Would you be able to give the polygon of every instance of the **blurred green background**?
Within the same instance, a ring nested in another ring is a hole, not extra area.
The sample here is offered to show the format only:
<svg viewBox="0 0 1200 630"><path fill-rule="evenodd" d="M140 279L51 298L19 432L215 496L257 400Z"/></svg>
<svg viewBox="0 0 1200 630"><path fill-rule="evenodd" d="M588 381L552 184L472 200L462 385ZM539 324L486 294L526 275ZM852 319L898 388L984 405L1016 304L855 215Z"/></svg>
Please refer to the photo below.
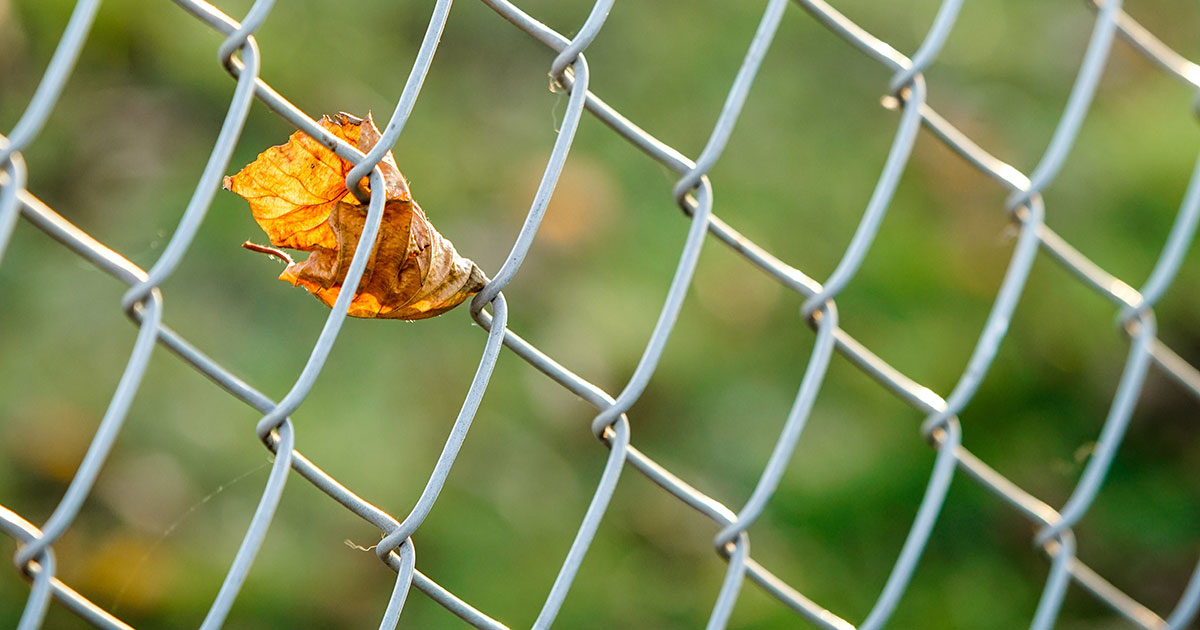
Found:
<svg viewBox="0 0 1200 630"><path fill-rule="evenodd" d="M57 548L62 579L139 628L198 626L228 567L268 474L267 453L254 436L255 413L160 349L91 499ZM27 155L30 190L75 223L144 268L155 262L178 221L220 126L234 84L215 60L220 37L169 1L107 0L61 102ZM727 150L713 172L717 214L787 262L820 280L831 272L854 230L884 159L898 117L878 106L889 74L791 6ZM608 453L588 432L591 409L506 351L440 502L416 537L419 569L513 629L532 623L571 540ZM687 227L670 194L674 175L586 116L539 238L507 293L513 329L586 378L615 393L630 376L657 315ZM651 385L631 412L633 443L689 482L736 509L748 497L794 397L813 341L793 296L710 238L676 330ZM455 4L432 72L394 155L436 227L489 273L499 268L526 213L567 101L548 89L549 52L481 4ZM869 610L895 559L927 480L934 453L919 437L920 416L838 356L775 499L752 531L754 557L807 596L857 624ZM0 271L0 502L39 524L53 511L106 405L136 333L118 308L122 287L22 222ZM892 364L943 395L952 389L978 334L1014 243L1000 189L923 133L871 254L840 300L843 327ZM349 487L395 515L407 513L431 469L478 361L485 337L463 309L423 323L349 320L317 385L295 417L298 448ZM966 447L1052 506L1066 500L1104 418L1128 348L1109 305L1041 255L990 376L962 417ZM1066 167L1046 195L1048 223L1099 264L1137 287L1149 273L1178 206L1200 144L1191 93L1118 40L1094 105ZM1200 552L1200 406L1153 369L1106 487L1078 529L1080 557L1132 596L1164 614L1172 608ZM968 2L929 79L931 104L990 151L1028 173L1051 137L1094 20L1080 2ZM664 0L618 3L588 54L595 92L646 129L692 157L703 147L764 3ZM314 298L275 279L279 264L238 248L243 239L263 239L243 200L222 191L181 267L164 286L167 323L260 390L279 398L297 375L328 312ZM716 527L628 470L555 627L573 629L702 627L726 567L710 548ZM258 35L266 81L312 116L344 110L386 120L405 80L433 2L280 2ZM344 544L373 545L379 533L295 476L226 628L376 627L394 580L376 558ZM1009 629L1028 625L1049 564L1031 545L1032 525L960 475L911 585L889 628ZM72 7L66 0L0 0L0 128L11 129L37 84ZM1200 363L1200 261L1192 255L1158 310L1161 338L1194 364ZM938 3L839 0L836 6L906 54L916 49ZM1150 0L1128 9L1180 53L1200 59L1200 6L1180 0ZM748 582L732 617L731 628L806 628L801 619ZM293 131L282 119L255 105L229 173ZM1072 586L1058 628L1127 628L1101 603ZM522 7L567 34L583 22L591 3L526 0ZM423 595L412 595L400 623L403 628L466 627ZM0 572L0 626L14 625L29 588L13 571ZM78 628L83 624L55 605L45 627ZM251 2L228 0L220 8L242 16Z"/></svg>

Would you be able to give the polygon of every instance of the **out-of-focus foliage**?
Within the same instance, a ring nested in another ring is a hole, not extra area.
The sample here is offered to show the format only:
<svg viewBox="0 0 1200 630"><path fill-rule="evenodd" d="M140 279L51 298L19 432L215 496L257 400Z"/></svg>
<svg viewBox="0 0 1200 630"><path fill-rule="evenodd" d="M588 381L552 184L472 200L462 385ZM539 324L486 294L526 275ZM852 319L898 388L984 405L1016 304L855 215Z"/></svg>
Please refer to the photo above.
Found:
<svg viewBox="0 0 1200 630"><path fill-rule="evenodd" d="M62 579L140 628L197 626L235 552L267 474L266 452L253 433L257 414L159 350L95 493L57 549ZM142 266L153 264L178 220L218 129L234 84L215 59L220 37L168 1L107 0L62 101L27 155L31 190L72 221ZM820 280L831 273L867 202L898 118L878 105L889 75L793 6L778 34L726 153L713 171L717 214L781 258ZM516 629L532 622L580 520L607 453L587 429L592 410L516 358L505 353L442 498L417 537L418 567L443 585ZM585 118L538 240L507 292L513 329L586 378L615 393L630 375L657 315L687 225L671 198L672 175L591 118ZM778 434L811 347L812 333L797 315L800 301L712 240L661 366L631 415L633 443L699 488L735 507L747 498ZM393 153L432 222L486 272L499 268L529 206L566 100L547 89L551 53L477 2L456 3L425 89ZM857 622L866 614L892 566L925 485L934 452L919 438L920 417L842 359L836 359L781 488L752 534L754 556L810 598ZM60 497L112 392L135 332L119 311L122 287L22 222L0 269L0 500L39 523ZM843 328L917 380L945 394L962 371L1012 249L1003 191L926 134L921 137L875 247L840 302ZM299 450L364 497L401 516L419 495L468 385L485 338L463 309L422 323L349 320L319 382L295 418ZM1127 350L1110 306L1044 257L1038 262L991 374L962 417L966 447L1051 505L1065 501L1102 422ZM1047 197L1047 223L1101 265L1136 286L1150 273L1200 147L1191 94L1119 41L1079 141ZM1094 19L1081 2L966 2L958 25L928 76L932 105L991 152L1028 172L1051 136ZM1200 552L1200 409L1177 386L1153 370L1105 489L1078 531L1081 558L1142 602L1169 611ZM703 145L758 19L762 3L668 0L618 3L588 55L594 91L656 136L694 156ZM238 247L261 234L240 197L221 192L179 271L163 286L168 324L255 386L279 397L296 377L329 310L274 278L278 264ZM726 565L710 549L715 526L628 471L555 627L684 629L703 625ZM264 79L308 113L391 112L428 19L431 1L280 2L260 32ZM378 623L394 577L367 551L378 532L294 477L227 628L368 627ZM1047 570L1026 520L960 476L891 628L1007 629L1027 625ZM0 0L0 129L11 129L37 84L71 8L65 0ZM841 0L834 5L903 52L915 51L938 3ZM1158 310L1161 338L1195 364L1200 361L1200 263L1193 254ZM1128 9L1189 58L1200 58L1200 8L1180 0L1154 0ZM748 583L732 627L770 629L804 626L792 613ZM254 107L229 172L294 131L262 106ZM1122 627L1103 606L1073 588L1059 628ZM573 33L591 8L587 2L528 0L521 5L560 31ZM405 628L460 628L463 623L416 593L400 621ZM0 627L15 624L28 587L13 571L0 576ZM46 627L77 628L83 624L55 605ZM232 16L250 7L240 0L219 3Z"/></svg>

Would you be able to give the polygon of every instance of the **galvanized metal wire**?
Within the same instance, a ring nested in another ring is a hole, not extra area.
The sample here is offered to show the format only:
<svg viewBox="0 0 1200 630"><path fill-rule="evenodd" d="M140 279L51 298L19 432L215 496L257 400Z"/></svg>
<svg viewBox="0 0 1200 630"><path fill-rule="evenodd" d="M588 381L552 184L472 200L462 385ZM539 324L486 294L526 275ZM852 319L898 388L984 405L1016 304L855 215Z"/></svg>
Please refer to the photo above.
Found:
<svg viewBox="0 0 1200 630"><path fill-rule="evenodd" d="M383 532L376 554L397 576L379 627L396 628L413 586L477 629L509 628L418 571L414 538L434 506L463 445L503 347L597 409L590 428L609 450L607 462L533 628L551 628L601 523L622 472L630 466L716 525L714 548L729 565L708 621L709 630L726 628L746 577L815 627L837 630L882 628L904 596L957 470L1038 527L1034 540L1051 564L1039 604L1029 613L1031 629L1053 628L1067 588L1074 582L1137 628L1182 630L1200 611L1200 563L1180 592L1175 608L1160 615L1119 590L1077 558L1074 530L1102 488L1151 365L1200 399L1200 373L1157 339L1153 308L1172 284L1200 222L1200 160L1152 272L1139 290L1112 276L1048 228L1043 194L1065 163L1092 101L1117 35L1190 90L1200 89L1200 67L1169 48L1122 10L1120 0L1097 0L1094 30L1065 107L1043 156L1029 176L997 158L952 125L930 105L924 77L953 28L962 0L945 0L911 59L820 0L794 2L856 49L892 71L884 104L901 112L895 137L855 234L830 277L820 283L756 245L714 214L713 183L707 175L720 158L782 19L802 19L786 0L769 0L705 147L694 161L637 126L590 91L586 50L603 28L613 0L597 0L573 39L563 36L506 0L483 0L494 12L553 51L549 76L570 96L543 177L506 261L469 306L471 315L487 333L477 371L421 496L403 517L396 517L358 496L296 450L297 434L289 419L317 382L344 321L353 291L342 290L291 389L276 402L209 357L164 323L164 297L159 288L184 260L208 210L254 99L355 165L346 178L348 188L370 205L361 239L373 243L380 227L384 200L356 186L365 175L376 191L384 188L377 164L402 134L439 44L453 1L437 0L404 88L376 148L365 155L325 130L260 78L261 56L253 34L269 17L273 1L258 0L239 22L203 0L174 0L185 11L224 36L217 58L237 81L226 117L189 203L162 254L146 271L69 222L25 189L26 171L21 152L35 142L62 92L97 13L100 0L79 0L27 110L0 144L0 258L21 216L93 265L129 286L121 304L139 332L112 399L66 492L47 521L35 526L8 507L0 506L0 528L19 543L14 565L32 584L18 628L40 628L52 599L100 629L130 627L56 578L55 544L72 526L101 471L145 374L152 349L159 343L231 395L262 413L256 436L276 455L259 503L201 628L219 629L227 618L272 521L292 471ZM654 329L631 378L615 397L582 378L508 328L508 306L502 291L519 271L536 236L585 111L680 176L670 192L690 225ZM793 404L754 489L740 509L731 509L661 466L632 445L629 411L652 379L673 329L708 234L805 300L800 317L815 330L816 340ZM897 397L926 415L919 432L937 451L927 487L886 583L862 621L855 623L802 594L750 555L750 529L769 505L805 427L836 350ZM836 298L853 280L876 237L922 127L1010 194L1006 208L1020 229L1007 271L967 364L946 398L899 372L840 328ZM998 353L1039 249L1072 273L1080 282L1112 302L1130 342L1128 358L1092 455L1067 502L1057 510L1006 479L964 447L961 414L978 391ZM357 287L371 248L359 247L346 275L346 287Z"/></svg>

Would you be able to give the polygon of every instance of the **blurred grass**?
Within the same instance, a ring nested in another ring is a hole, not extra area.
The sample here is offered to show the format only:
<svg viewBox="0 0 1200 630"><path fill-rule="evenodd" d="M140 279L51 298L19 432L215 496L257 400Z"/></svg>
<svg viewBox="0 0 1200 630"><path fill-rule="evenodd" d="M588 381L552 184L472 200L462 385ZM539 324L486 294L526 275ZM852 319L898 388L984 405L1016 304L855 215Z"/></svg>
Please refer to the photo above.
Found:
<svg viewBox="0 0 1200 630"><path fill-rule="evenodd" d="M229 565L266 477L265 453L252 434L257 415L160 350L92 499L57 548L63 579L140 628L197 625ZM141 266L152 264L172 232L216 135L233 85L214 58L220 38L171 3L107 0L62 101L27 157L31 190L65 216ZM793 6L786 17L727 150L712 174L718 214L781 258L821 280L831 272L855 227L885 156L897 118L877 105L888 75ZM514 628L531 624L574 533L607 454L587 432L591 409L505 353L442 499L417 537L420 568L443 585ZM513 329L586 378L615 393L631 373L655 319L687 226L669 196L673 175L586 116L538 241L507 293ZM655 378L631 413L635 444L693 484L735 508L748 497L795 393L813 338L796 314L800 302L717 243L708 243L686 306ZM565 107L565 96L548 91L549 53L479 3L456 3L426 87L394 154L438 229L486 270L497 270L522 222ZM809 597L855 622L866 614L890 570L925 485L933 453L919 438L918 415L837 358L772 507L752 530L755 557ZM52 511L111 395L135 332L118 311L122 288L22 222L0 272L0 502L39 523ZM927 135L920 140L874 249L839 302L844 327L885 359L938 392L947 392L963 369L1013 245L1000 190ZM464 310L418 324L351 320L296 421L299 449L352 489L396 515L415 502L469 383L484 338ZM966 446L1052 505L1065 501L1106 412L1128 345L1113 328L1113 309L1044 257L1039 260L989 378L963 416ZM1189 93L1118 41L1096 101L1070 159L1047 196L1048 223L1098 263L1136 286L1148 275L1179 203L1200 140ZM1092 15L1077 3L969 3L929 78L931 104L990 151L1028 172L1054 129L1091 27ZM1200 550L1197 404L1154 371L1103 493L1079 529L1081 557L1131 595L1160 611L1170 610ZM691 156L700 152L759 17L761 2L618 3L588 55L595 92L646 129ZM167 323L260 390L280 397L298 373L328 311L305 293L275 280L278 266L237 246L260 235L241 199L221 193L181 267L164 286ZM693 628L704 624L725 567L710 550L714 527L630 471L625 476L557 624L559 628ZM265 79L310 115L344 110L387 118L404 81L433 3L366 1L351 5L304 0L279 4L259 34ZM299 480L294 478L227 628L371 627L383 610L393 577L373 556L342 544L373 545L378 533ZM1030 525L966 480L957 479L912 585L889 627L1000 629L1027 625L1048 566L1030 546ZM0 128L11 128L37 84L72 5L62 0L0 0ZM900 3L845 0L837 7L903 52L914 51L938 6L934 0ZM1158 311L1162 339L1195 364L1200 362L1200 266L1192 255ZM1156 0L1130 7L1136 17L1184 55L1200 59L1194 3ZM792 628L803 622L748 583L731 627ZM288 124L256 105L229 170L291 133ZM1073 588L1059 628L1121 627L1104 607ZM588 3L530 0L520 6L566 34L583 22ZM462 623L419 594L412 596L400 627L457 629ZM0 625L15 624L28 589L12 571L0 579ZM53 606L46 628L81 628L71 615ZM251 5L243 0L219 5L234 16Z"/></svg>

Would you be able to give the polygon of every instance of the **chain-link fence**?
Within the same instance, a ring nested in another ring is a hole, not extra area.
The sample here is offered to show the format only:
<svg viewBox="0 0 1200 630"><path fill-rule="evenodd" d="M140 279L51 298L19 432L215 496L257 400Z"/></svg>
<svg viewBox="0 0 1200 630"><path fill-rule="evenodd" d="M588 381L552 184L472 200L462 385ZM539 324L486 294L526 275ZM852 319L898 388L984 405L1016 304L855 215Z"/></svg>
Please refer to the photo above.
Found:
<svg viewBox="0 0 1200 630"><path fill-rule="evenodd" d="M127 624L56 577L55 543L72 527L121 431L155 346L159 343L225 391L263 414L256 434L275 455L258 507L201 627L222 627L268 532L291 470L384 534L375 551L397 578L379 627L395 628L413 587L476 628L508 628L419 570L414 538L434 506L463 445L502 350L506 349L597 409L589 427L610 452L587 509L533 626L553 626L608 507L621 473L630 466L717 526L714 549L729 564L706 627L725 628L747 578L816 628L871 629L884 627L907 590L957 470L1035 526L1034 541L1049 558L1049 574L1036 609L1029 611L1032 628L1053 628L1065 594L1074 583L1138 628L1188 628L1200 608L1200 566L1180 588L1174 609L1156 612L1121 591L1077 557L1073 528L1090 509L1115 458L1149 369L1161 370L1192 396L1200 397L1200 373L1158 339L1153 309L1177 275L1200 217L1200 164L1194 173L1153 270L1138 289L1110 274L1046 226L1042 193L1054 181L1081 129L1115 39L1120 37L1191 91L1200 86L1200 66L1186 60L1125 14L1118 0L1095 3L1095 27L1065 107L1044 154L1029 176L995 157L948 121L928 101L924 74L953 30L962 0L944 0L917 50L908 57L820 0L796 1L805 12L892 73L883 105L900 113L888 157L853 238L829 278L819 283L752 242L714 214L713 184L707 176L729 141L759 68L783 19L805 19L787 0L769 0L705 147L694 161L645 131L589 90L589 68L583 53L602 30L614 0L598 0L573 37L567 38L505 0L483 0L488 7L554 52L549 75L569 95L550 158L510 254L469 308L473 318L487 333L478 368L440 456L416 504L399 518L364 500L294 448L298 438L290 420L320 376L344 322L353 291L341 291L298 378L281 401L273 401L164 324L162 285L186 257L224 175L254 99L357 166L347 176L348 185L369 176L372 190L384 189L377 164L398 139L417 100L451 10L452 0L437 0L411 71L377 147L365 155L327 131L260 78L261 58L253 34L270 16L272 0L258 0L239 22L203 0L175 0L184 11L226 37L218 54L237 84L223 125L193 195L166 247L150 269L142 269L71 223L27 190L22 151L36 141L68 80L98 11L100 0L79 1L42 79L19 121L3 140L0 200L0 254L21 217L88 262L129 286L122 304L139 331L128 361L82 462L49 519L38 526L0 505L0 526L19 543L14 564L32 583L19 628L41 628L52 599L99 628L128 628ZM632 376L616 396L583 379L511 330L503 290L517 274L535 239L585 111L679 176L671 192L690 225L662 310ZM741 506L732 509L681 479L632 445L630 410L655 373L694 275L702 246L710 234L763 273L805 299L801 314L817 335L798 392L751 495ZM926 416L919 433L938 453L923 497L887 581L864 620L854 622L804 595L750 554L749 529L767 509L799 440L836 350L888 391ZM902 374L839 327L835 299L853 280L875 239L922 127L1010 194L1005 207L1018 231L1012 258L973 351L954 388L944 397ZM1130 343L1128 358L1090 457L1068 501L1056 509L1012 482L965 448L959 414L972 400L1000 349L1039 249L1115 306ZM377 194L371 199L362 238L373 242L380 228L384 200ZM357 248L344 284L357 287L371 248Z"/></svg>

